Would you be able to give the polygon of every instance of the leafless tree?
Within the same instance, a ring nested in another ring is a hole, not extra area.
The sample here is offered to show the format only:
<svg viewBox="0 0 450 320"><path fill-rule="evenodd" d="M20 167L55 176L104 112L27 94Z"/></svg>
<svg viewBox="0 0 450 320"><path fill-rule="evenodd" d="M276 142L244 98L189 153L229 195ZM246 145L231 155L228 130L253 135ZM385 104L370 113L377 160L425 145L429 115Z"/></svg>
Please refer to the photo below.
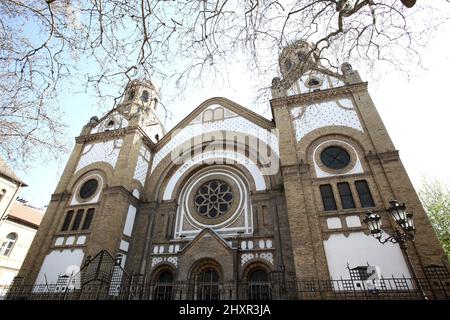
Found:
<svg viewBox="0 0 450 320"><path fill-rule="evenodd" d="M355 62L362 61L371 67L378 61L386 61L401 70L404 61L420 63L419 47L424 44L433 31L448 18L440 9L448 4L448 0L420 1L411 9L407 8L398 0L184 0L177 1L133 0L1 0L0 5L0 154L17 163L27 164L38 149L44 154L64 152L64 125L58 100L62 87L70 88L73 83L83 83L87 90L93 90L100 101L119 101L124 86L133 78L151 78L161 85L177 87L177 95L202 79L212 79L223 76L227 64L241 59L256 76L272 75L280 50L294 40L302 39L312 43L325 66L336 69L343 61Z"/></svg>

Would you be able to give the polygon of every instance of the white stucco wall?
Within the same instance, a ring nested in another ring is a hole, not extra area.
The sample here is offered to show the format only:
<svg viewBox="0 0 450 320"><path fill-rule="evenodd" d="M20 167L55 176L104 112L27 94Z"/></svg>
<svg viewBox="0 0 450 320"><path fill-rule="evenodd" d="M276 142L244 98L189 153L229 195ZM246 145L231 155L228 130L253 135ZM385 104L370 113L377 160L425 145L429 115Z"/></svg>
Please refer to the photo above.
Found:
<svg viewBox="0 0 450 320"><path fill-rule="evenodd" d="M348 237L342 234L331 234L328 240L324 241L324 246L330 274L333 279L337 280L341 278L346 279L350 278L349 272L347 268L347 262L351 269L358 266L374 265L380 267L381 275L386 278L395 277L411 277L407 265L404 259L400 248L397 244L387 243L383 245L371 236L366 235L362 232L351 233Z"/></svg>
<svg viewBox="0 0 450 320"><path fill-rule="evenodd" d="M45 258L37 278L36 284L56 283L60 275L70 275L75 270L79 270L84 256L83 249L66 249L64 250L54 250L48 254Z"/></svg>
<svg viewBox="0 0 450 320"><path fill-rule="evenodd" d="M127 214L127 216L123 232L123 234L127 236L131 236L133 228L136 213L136 209L134 206L130 205Z"/></svg>

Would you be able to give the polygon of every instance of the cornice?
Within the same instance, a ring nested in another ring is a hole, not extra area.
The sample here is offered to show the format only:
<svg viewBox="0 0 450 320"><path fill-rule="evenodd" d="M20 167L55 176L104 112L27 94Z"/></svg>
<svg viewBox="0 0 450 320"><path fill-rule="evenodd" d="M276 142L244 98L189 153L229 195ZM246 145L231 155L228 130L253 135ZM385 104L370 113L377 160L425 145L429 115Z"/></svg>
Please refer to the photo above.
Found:
<svg viewBox="0 0 450 320"><path fill-rule="evenodd" d="M348 85L340 87L327 89L318 91L285 97L277 98L270 100L271 106L274 108L292 104L303 104L311 102L316 102L322 100L327 100L356 92L367 90L368 82L360 82L360 83Z"/></svg>
<svg viewBox="0 0 450 320"><path fill-rule="evenodd" d="M108 140L114 138L122 137L127 134L134 133L138 132L143 139L144 144L154 151L155 145L142 129L138 126L130 126L130 127L115 129L117 130L110 130L98 133L79 136L75 138L76 143L84 143L102 140Z"/></svg>
<svg viewBox="0 0 450 320"><path fill-rule="evenodd" d="M366 158L370 161L375 161L379 160L382 162L386 162L395 161L399 160L399 151L397 150L391 150L393 151L388 151L380 153L370 153L366 155Z"/></svg>

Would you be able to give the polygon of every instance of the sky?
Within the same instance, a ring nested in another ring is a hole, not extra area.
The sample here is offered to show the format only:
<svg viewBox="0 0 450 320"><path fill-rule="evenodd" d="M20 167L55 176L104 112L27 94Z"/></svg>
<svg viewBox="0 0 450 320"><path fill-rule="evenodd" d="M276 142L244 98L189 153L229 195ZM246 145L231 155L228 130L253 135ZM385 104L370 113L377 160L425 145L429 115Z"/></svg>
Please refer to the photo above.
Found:
<svg viewBox="0 0 450 320"><path fill-rule="evenodd" d="M375 79L372 75L359 71L362 79L369 82L369 92L395 146L399 150L401 159L417 191L423 177L435 178L450 185L450 172L448 168L450 155L449 142L450 113L448 96L450 71L450 46L448 42L449 26L441 30L428 44L422 53L424 69L418 68L408 79L393 70L388 69ZM70 138L69 153L58 162L39 164L27 171L17 171L17 173L29 186L22 190L20 196L34 206L43 207L47 205L60 177L75 142L74 138L79 135L82 128L93 115L102 115L95 103L95 98L77 89L66 88L65 97L60 102L66 113L66 121L69 125L68 134ZM170 109L172 116L165 125L168 131L205 100L212 97L221 96L228 98L271 119L268 100L263 108L255 106L254 99L257 89L257 81L247 72L243 72L243 65L235 64L228 67L228 81L220 86L210 85L185 93L183 97L165 105ZM162 102L164 103L164 88L162 88Z"/></svg>

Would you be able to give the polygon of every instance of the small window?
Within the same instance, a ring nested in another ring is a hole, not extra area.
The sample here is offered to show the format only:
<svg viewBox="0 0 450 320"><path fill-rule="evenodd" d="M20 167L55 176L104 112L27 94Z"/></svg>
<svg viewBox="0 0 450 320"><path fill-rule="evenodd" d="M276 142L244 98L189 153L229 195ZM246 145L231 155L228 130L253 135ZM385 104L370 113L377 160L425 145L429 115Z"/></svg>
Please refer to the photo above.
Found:
<svg viewBox="0 0 450 320"><path fill-rule="evenodd" d="M292 62L288 59L287 61L286 59L285 66L286 70L289 71L292 67Z"/></svg>
<svg viewBox="0 0 450 320"><path fill-rule="evenodd" d="M148 102L149 98L149 92L145 90L144 90L141 97L141 101L145 103Z"/></svg>
<svg viewBox="0 0 450 320"><path fill-rule="evenodd" d="M337 210L337 208L332 188L330 184L326 184L328 185L322 185L320 186L320 190L324 208L325 211Z"/></svg>
<svg viewBox="0 0 450 320"><path fill-rule="evenodd" d="M362 207L374 207L375 205L369 188L368 183L364 180L360 180L355 182L355 184Z"/></svg>
<svg viewBox="0 0 450 320"><path fill-rule="evenodd" d="M349 183L345 182L341 183L338 183L337 185L342 205L343 209L346 209L355 208L355 205L353 197L351 191Z"/></svg>
<svg viewBox="0 0 450 320"><path fill-rule="evenodd" d="M320 86L321 85L321 81L318 79L314 77L310 77L312 78L309 78L306 85L311 88L315 88Z"/></svg>
<svg viewBox="0 0 450 320"><path fill-rule="evenodd" d="M72 230L74 231L79 229L84 212L82 209L77 211L73 225L71 229Z"/></svg>
<svg viewBox="0 0 450 320"><path fill-rule="evenodd" d="M300 62L303 62L306 58L306 54L302 52L298 52L297 55Z"/></svg>
<svg viewBox="0 0 450 320"><path fill-rule="evenodd" d="M85 217L84 224L83 222L82 230L88 230L90 228L93 218L95 210L94 208L89 208L91 209L88 209Z"/></svg>
<svg viewBox="0 0 450 320"><path fill-rule="evenodd" d="M112 119L108 121L106 125L106 127L108 127L109 128L114 126L115 125L115 121Z"/></svg>
<svg viewBox="0 0 450 320"><path fill-rule="evenodd" d="M63 225L61 229L61 231L67 231L69 229L70 223L71 223L74 212L73 210L67 212L64 220Z"/></svg>
<svg viewBox="0 0 450 320"><path fill-rule="evenodd" d="M10 255L15 243L16 243L17 239L17 234L15 233L9 233L6 238L1 247L0 248L0 255L8 256Z"/></svg>
<svg viewBox="0 0 450 320"><path fill-rule="evenodd" d="M129 92L128 99L129 100L133 100L135 96L135 92L136 91L132 90Z"/></svg>

